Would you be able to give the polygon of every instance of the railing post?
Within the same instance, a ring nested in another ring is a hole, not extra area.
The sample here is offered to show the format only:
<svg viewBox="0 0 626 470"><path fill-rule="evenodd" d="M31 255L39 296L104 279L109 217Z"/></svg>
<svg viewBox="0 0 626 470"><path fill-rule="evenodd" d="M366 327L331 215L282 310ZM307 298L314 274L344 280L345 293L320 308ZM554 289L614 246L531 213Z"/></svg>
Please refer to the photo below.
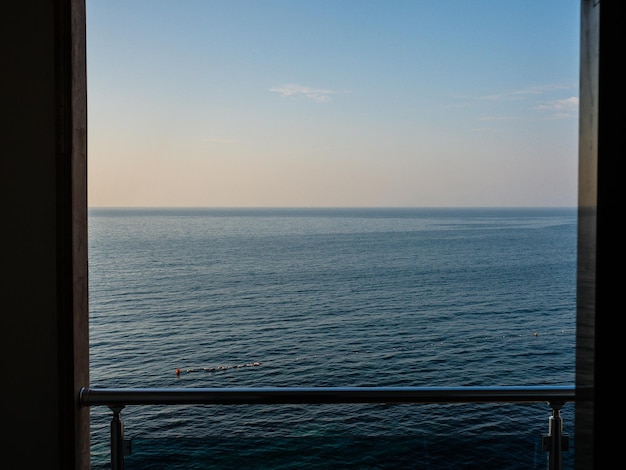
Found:
<svg viewBox="0 0 626 470"><path fill-rule="evenodd" d="M120 418L121 411L124 407L123 405L121 406L109 406L113 413L113 416L111 422L111 470L124 470L124 438L123 423Z"/></svg>
<svg viewBox="0 0 626 470"><path fill-rule="evenodd" d="M552 409L552 414L549 420L549 433L542 436L542 446L543 450L548 452L548 470L562 470L562 452L569 450L569 436L563 433L563 424L560 412L563 402L549 402Z"/></svg>

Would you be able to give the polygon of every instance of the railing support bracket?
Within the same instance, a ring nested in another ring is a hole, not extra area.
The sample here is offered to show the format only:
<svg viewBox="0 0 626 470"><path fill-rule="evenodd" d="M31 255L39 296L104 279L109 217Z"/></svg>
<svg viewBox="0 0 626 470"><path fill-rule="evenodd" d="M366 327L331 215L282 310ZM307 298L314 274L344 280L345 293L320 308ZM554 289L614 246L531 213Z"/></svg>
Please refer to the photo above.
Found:
<svg viewBox="0 0 626 470"><path fill-rule="evenodd" d="M124 439L124 427L121 418L121 412L125 405L110 405L109 407L113 413L113 416L111 422L111 470L123 470L125 465L124 462L124 456L130 454L132 449L131 441L128 439Z"/></svg>
<svg viewBox="0 0 626 470"><path fill-rule="evenodd" d="M542 450L548 452L548 470L562 470L562 451L569 451L569 435L563 433L563 423L560 412L563 402L549 402L552 409L552 414L549 419L549 433L542 435Z"/></svg>

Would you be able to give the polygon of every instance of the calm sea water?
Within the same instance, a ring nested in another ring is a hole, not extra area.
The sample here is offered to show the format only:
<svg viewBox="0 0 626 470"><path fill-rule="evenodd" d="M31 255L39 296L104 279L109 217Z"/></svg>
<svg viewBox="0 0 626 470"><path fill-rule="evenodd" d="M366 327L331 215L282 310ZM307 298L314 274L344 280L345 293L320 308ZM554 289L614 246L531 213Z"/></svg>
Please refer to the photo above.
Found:
<svg viewBox="0 0 626 470"><path fill-rule="evenodd" d="M428 386L573 385L575 366L576 209L91 209L89 214L90 356L91 387ZM126 437L133 439L133 453L126 458L126 469L353 469L416 468L545 469L547 454L541 451L541 435L547 433L550 408L545 404L482 405L130 406L123 410ZM103 406L92 408L92 468L107 468L110 412ZM571 434L571 450L564 455L566 468L573 468L573 404L563 407L564 432Z"/></svg>

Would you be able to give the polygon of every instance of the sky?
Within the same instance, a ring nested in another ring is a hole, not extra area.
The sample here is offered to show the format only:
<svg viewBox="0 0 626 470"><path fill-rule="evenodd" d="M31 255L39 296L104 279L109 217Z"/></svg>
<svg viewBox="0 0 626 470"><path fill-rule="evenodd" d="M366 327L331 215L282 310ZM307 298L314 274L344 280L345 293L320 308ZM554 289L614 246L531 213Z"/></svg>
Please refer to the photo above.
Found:
<svg viewBox="0 0 626 470"><path fill-rule="evenodd" d="M90 207L561 207L577 205L580 2L575 0L290 0L87 0L88 172L88 202Z"/></svg>

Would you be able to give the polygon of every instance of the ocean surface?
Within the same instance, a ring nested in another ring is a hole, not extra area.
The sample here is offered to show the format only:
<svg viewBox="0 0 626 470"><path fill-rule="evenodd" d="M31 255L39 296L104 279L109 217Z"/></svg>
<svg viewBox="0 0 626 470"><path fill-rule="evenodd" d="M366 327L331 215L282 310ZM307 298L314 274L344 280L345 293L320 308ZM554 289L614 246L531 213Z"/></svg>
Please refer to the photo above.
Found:
<svg viewBox="0 0 626 470"><path fill-rule="evenodd" d="M456 386L573 385L575 380L576 209L91 209L89 213L90 377L91 387ZM122 412L126 438L132 439L132 454L126 457L126 469L547 469L547 455L541 448L541 435L547 433L551 407L541 404L354 405L127 406ZM91 407L93 469L109 467L109 408ZM573 468L574 440L574 404L563 406L564 432L570 435L570 450L564 453L564 468Z"/></svg>

